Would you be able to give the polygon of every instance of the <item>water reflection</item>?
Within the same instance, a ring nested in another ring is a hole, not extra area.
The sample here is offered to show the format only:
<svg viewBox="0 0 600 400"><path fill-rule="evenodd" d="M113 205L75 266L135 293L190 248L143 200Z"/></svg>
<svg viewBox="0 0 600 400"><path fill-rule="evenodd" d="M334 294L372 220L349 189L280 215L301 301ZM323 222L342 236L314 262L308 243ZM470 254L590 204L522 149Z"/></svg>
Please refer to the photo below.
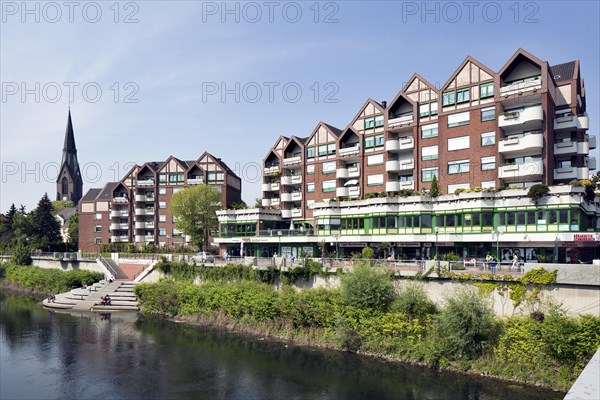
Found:
<svg viewBox="0 0 600 400"><path fill-rule="evenodd" d="M36 300L26 296L8 296L0 296L0 375L1 379L0 398L183 398L206 399L329 399L348 398L391 399L496 399L517 398L542 399L563 398L560 394L493 381L373 360L339 352L309 349L222 332L206 330L152 318L137 318L136 314L114 313L110 315L50 313L36 305Z"/></svg>

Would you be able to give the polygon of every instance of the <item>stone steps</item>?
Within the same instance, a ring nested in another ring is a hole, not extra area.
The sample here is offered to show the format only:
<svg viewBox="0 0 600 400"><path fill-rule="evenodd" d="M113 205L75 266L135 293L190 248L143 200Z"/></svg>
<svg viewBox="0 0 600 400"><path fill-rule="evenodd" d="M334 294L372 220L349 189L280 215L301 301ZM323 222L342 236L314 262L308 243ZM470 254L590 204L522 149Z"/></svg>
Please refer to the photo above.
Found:
<svg viewBox="0 0 600 400"><path fill-rule="evenodd" d="M139 310L137 303L137 298L133 292L134 284L130 282L114 281L110 283L105 281L101 281L88 288L78 288L62 294L56 294L54 302L48 302L47 299L42 302L45 307L50 308L63 310L68 309L76 311L89 311L98 312ZM107 295L111 297L111 306L100 306L101 298Z"/></svg>

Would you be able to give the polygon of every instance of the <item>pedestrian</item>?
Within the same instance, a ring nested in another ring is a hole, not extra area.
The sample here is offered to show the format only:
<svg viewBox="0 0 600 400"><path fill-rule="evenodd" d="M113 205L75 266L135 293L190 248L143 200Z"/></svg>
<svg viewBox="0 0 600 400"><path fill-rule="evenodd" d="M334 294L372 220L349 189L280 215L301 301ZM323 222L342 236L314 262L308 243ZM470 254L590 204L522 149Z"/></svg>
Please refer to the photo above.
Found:
<svg viewBox="0 0 600 400"><path fill-rule="evenodd" d="M228 260L228 253L229 252L225 251L223 257L226 264Z"/></svg>
<svg viewBox="0 0 600 400"><path fill-rule="evenodd" d="M519 262L519 257L516 253L515 255L514 253L513 260L511 267L510 266L509 270L516 269L518 268Z"/></svg>
<svg viewBox="0 0 600 400"><path fill-rule="evenodd" d="M493 256L491 256L489 264L490 266L490 270L492 274L495 274L496 270L496 265L497 261L495 257Z"/></svg>

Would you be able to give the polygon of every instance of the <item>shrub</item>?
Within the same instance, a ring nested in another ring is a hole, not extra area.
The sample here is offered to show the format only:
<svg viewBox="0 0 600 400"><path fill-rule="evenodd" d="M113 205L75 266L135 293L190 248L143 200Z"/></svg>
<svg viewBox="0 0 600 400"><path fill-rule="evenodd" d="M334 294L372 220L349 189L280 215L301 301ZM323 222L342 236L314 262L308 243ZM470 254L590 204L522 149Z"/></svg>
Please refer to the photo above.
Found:
<svg viewBox="0 0 600 400"><path fill-rule="evenodd" d="M6 267L5 272L7 279L18 284L23 287L36 291L46 293L60 293L69 291L71 289L92 284L100 280L104 276L100 273L82 270L73 270L65 271L54 269L46 269L30 266L22 266L10 265Z"/></svg>
<svg viewBox="0 0 600 400"><path fill-rule="evenodd" d="M10 262L15 265L19 265L24 266L31 265L32 261L29 249L25 246L20 243L14 248L13 254L10 259Z"/></svg>
<svg viewBox="0 0 600 400"><path fill-rule="evenodd" d="M399 293L391 306L391 310L404 313L410 319L416 318L423 319L428 315L435 314L437 311L437 306L427 295L422 285L413 283L411 284L407 284Z"/></svg>
<svg viewBox="0 0 600 400"><path fill-rule="evenodd" d="M374 257L374 250L370 247L366 246L362 249L361 254L363 259L373 259Z"/></svg>
<svg viewBox="0 0 600 400"><path fill-rule="evenodd" d="M439 340L442 347L448 357L460 357L475 358L484 353L486 349L494 344L499 332L499 326L495 319L494 313L489 302L476 291L465 288L461 288L452 295L446 298L446 305L442 310L438 321L439 325Z"/></svg>
<svg viewBox="0 0 600 400"><path fill-rule="evenodd" d="M537 205L540 199L549 193L550 189L549 189L548 185L540 184L535 184L530 187L527 196Z"/></svg>
<svg viewBox="0 0 600 400"><path fill-rule="evenodd" d="M442 193L441 192L437 179L436 175L434 175L432 180L430 188L429 193L431 197L436 197L440 195Z"/></svg>
<svg viewBox="0 0 600 400"><path fill-rule="evenodd" d="M362 340L360 336L353 330L351 328L348 322L344 316L338 314L335 321L332 338L335 344L340 348L346 351L350 351L354 352L360 348Z"/></svg>
<svg viewBox="0 0 600 400"><path fill-rule="evenodd" d="M352 272L341 277L341 281L340 294L343 302L348 305L359 308L371 308L385 310L395 298L395 291L389 275L385 271L369 267L363 262L357 262Z"/></svg>

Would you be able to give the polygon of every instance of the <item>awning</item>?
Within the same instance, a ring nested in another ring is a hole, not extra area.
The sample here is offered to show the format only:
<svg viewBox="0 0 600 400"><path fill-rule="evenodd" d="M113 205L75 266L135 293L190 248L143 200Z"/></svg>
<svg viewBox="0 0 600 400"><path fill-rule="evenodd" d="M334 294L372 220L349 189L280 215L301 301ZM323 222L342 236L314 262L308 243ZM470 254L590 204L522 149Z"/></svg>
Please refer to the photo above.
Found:
<svg viewBox="0 0 600 400"><path fill-rule="evenodd" d="M359 181L356 179L350 179L352 180L348 180L344 185L345 186L353 186L358 185Z"/></svg>

